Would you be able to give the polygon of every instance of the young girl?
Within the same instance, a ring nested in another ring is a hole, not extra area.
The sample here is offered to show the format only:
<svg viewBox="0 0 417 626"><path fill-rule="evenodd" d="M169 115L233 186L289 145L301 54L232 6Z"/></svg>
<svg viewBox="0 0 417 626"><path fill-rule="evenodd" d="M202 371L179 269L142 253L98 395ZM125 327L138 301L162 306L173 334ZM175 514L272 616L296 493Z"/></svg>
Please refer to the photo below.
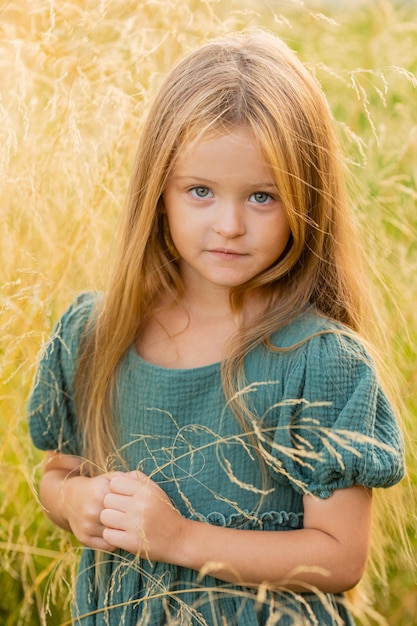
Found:
<svg viewBox="0 0 417 626"><path fill-rule="evenodd" d="M160 89L142 130L112 282L104 295L82 294L63 316L43 354L30 403L30 429L35 445L48 452L39 492L46 514L84 544L73 609L76 625L244 625L353 624L343 593L356 585L364 571L370 544L372 488L393 486L403 476L403 447L398 425L361 339L367 293L361 290L359 261L329 109L319 87L288 47L271 35L255 34L214 41L193 52L174 69Z"/></svg>

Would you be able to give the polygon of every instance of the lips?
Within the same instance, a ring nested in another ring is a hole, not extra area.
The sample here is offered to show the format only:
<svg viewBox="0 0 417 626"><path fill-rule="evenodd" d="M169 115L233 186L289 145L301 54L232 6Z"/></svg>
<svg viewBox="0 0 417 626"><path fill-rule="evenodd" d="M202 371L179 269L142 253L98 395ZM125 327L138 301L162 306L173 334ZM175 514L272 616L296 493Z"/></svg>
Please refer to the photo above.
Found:
<svg viewBox="0 0 417 626"><path fill-rule="evenodd" d="M244 257L248 255L246 253L242 253L232 249L220 248L216 248L218 249L213 249L209 250L210 253L220 258L227 259L234 259Z"/></svg>

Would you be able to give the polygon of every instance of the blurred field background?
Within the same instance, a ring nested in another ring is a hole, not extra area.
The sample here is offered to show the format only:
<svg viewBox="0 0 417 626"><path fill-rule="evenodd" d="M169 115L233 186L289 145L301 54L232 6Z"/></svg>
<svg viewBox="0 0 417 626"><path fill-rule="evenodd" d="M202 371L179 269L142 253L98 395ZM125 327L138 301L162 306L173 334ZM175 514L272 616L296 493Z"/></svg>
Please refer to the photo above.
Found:
<svg viewBox="0 0 417 626"><path fill-rule="evenodd" d="M100 288L105 278L109 247L123 202L136 145L138 126L150 97L173 62L201 42L224 32L262 25L283 37L300 55L321 82L335 116L353 174L352 194L377 282L389 320L390 366L399 370L399 388L406 407L404 419L409 438L409 476L401 488L408 491L406 521L412 545L416 551L417 475L416 444L417 424L417 2L390 3L386 0L342 2L255 0L10 0L0 0L0 353L0 623L9 626L57 625L69 620L69 601L79 547L66 535L55 529L44 517L35 492L42 456L32 447L27 434L25 408L39 350L57 318L80 290ZM393 527L393 548L389 555L389 577L385 585L375 582L376 606L386 620L369 617L363 624L417 625L417 582L415 569L396 552Z"/></svg>

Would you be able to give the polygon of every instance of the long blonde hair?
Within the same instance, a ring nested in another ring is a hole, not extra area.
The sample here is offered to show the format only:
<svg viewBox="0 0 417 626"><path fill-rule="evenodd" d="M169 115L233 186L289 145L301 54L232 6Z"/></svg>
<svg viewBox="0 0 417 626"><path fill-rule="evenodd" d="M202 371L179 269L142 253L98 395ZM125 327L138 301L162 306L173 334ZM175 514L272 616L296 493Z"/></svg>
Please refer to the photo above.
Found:
<svg viewBox="0 0 417 626"><path fill-rule="evenodd" d="M85 456L102 471L117 448L117 437L113 411L118 367L130 346L136 341L161 294L168 291L174 299L181 295L182 286L177 263L161 208L161 195L178 153L187 142L209 132L223 132L238 127L245 127L253 132L265 157L271 166L290 225L291 237L286 253L271 267L247 283L231 291L230 300L235 316L242 315L244 295L254 288L261 294L265 305L259 319L247 326L242 321L238 332L229 345L229 356L223 364L224 389L229 399L235 395L245 354L310 304L326 316L344 323L354 331L360 331L363 318L363 300L358 271L361 256L355 249L355 237L346 198L340 156L327 103L319 86L296 56L280 39L265 33L233 36L207 43L180 62L167 77L155 99L143 127L132 175L113 275L93 328L84 341L79 361L76 390L79 423Z"/></svg>

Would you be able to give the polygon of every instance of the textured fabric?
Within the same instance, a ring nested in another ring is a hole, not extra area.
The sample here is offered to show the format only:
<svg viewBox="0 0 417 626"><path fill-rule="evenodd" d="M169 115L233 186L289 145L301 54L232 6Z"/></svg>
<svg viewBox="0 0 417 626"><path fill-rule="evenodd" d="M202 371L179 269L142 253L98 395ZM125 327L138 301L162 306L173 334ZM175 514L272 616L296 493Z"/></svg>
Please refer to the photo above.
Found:
<svg viewBox="0 0 417 626"><path fill-rule="evenodd" d="M258 460L246 436L227 406L221 385L220 364L185 370L165 369L146 362L131 347L120 370L117 413L122 454L130 469L140 468L165 490L183 516L224 527L283 531L303 528L302 494L312 493L326 499L335 490L359 484L374 488L393 485L403 477L403 442L388 402L376 379L371 361L358 342L341 331L340 327L312 313L305 314L272 337L272 345L281 348L298 347L278 352L264 347L253 350L245 360L246 389L244 398L257 419L251 424L267 464L267 491L260 503L260 494L264 487ZM103 557L104 586L95 584L94 553L84 548L79 568L75 608L76 624L84 626L124 625L128 626L173 624L183 626L200 624L250 626L339 625L353 623L341 595L260 591L234 586L184 568L139 559L123 551ZM80 337L95 300L85 293L66 311L44 351L29 404L30 433L37 448L80 455L82 443L77 439L73 400L73 380Z"/></svg>

